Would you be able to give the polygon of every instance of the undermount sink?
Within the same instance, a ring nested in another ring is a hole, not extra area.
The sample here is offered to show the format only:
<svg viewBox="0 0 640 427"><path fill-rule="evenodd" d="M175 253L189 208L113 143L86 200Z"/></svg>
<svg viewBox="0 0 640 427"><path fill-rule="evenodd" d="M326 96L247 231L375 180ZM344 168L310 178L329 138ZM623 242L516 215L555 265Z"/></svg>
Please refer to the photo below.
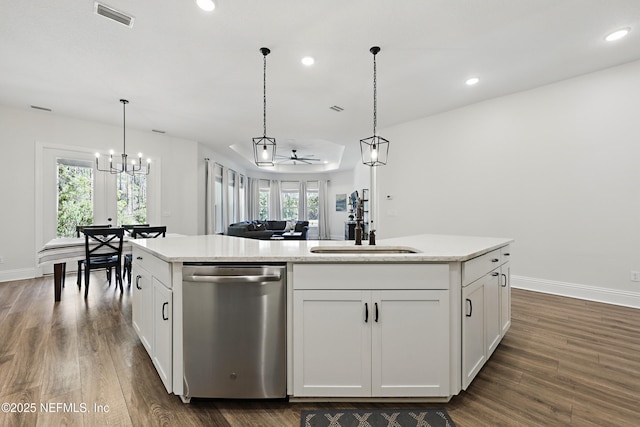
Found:
<svg viewBox="0 0 640 427"><path fill-rule="evenodd" d="M354 245L352 246L315 246L310 249L310 253L325 254L404 254L417 253L420 252L410 247L394 246L374 246L366 245L358 246Z"/></svg>

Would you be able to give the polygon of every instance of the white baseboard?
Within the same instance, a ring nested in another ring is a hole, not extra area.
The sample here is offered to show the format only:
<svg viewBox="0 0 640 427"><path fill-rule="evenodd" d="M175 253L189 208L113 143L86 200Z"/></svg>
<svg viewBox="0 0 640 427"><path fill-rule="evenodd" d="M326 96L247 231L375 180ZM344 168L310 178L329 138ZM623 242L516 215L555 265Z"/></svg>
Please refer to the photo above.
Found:
<svg viewBox="0 0 640 427"><path fill-rule="evenodd" d="M12 270L0 271L0 282L3 282L16 280L31 279L36 277L37 270L34 268L28 268L26 269L20 269Z"/></svg>
<svg viewBox="0 0 640 427"><path fill-rule="evenodd" d="M636 308L640 309L640 292L623 291L613 289L570 283L541 279L511 275L511 281L512 287L527 290L564 296L580 299Z"/></svg>

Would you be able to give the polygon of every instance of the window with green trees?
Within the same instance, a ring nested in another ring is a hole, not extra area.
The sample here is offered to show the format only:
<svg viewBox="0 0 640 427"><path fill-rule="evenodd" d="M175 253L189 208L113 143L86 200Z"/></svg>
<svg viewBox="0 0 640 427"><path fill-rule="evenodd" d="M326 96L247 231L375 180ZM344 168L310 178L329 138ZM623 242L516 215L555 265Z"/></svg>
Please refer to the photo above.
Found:
<svg viewBox="0 0 640 427"><path fill-rule="evenodd" d="M306 207L307 219L311 226L318 226L319 204L319 186L317 181L307 181L306 198Z"/></svg>
<svg viewBox="0 0 640 427"><path fill-rule="evenodd" d="M93 167L91 162L70 160L68 159L57 159L57 237L76 237L76 225L83 224L88 225L93 223Z"/></svg>
<svg viewBox="0 0 640 427"><path fill-rule="evenodd" d="M281 206L282 210L280 218L289 221L295 221L302 218L300 216L300 201L301 197L300 192L300 183L297 181L281 181Z"/></svg>
<svg viewBox="0 0 640 427"><path fill-rule="evenodd" d="M269 219L269 214L270 192L270 185L268 180L259 180L259 220L265 220Z"/></svg>
<svg viewBox="0 0 640 427"><path fill-rule="evenodd" d="M146 211L147 203L147 176L143 174L139 175L130 175L125 173L117 174L117 211L118 225L143 224L147 223L147 215Z"/></svg>

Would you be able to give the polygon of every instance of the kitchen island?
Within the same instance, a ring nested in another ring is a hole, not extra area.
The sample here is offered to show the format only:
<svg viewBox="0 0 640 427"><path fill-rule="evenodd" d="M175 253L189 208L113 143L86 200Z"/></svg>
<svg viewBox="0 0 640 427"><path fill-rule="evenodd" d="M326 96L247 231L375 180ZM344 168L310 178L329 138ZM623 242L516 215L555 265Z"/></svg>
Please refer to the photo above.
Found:
<svg viewBox="0 0 640 427"><path fill-rule="evenodd" d="M421 235L379 240L377 246L355 246L352 241L265 241L218 235L133 240L134 277L133 298L133 325L169 392L181 396L186 402L191 398L184 384L183 265L193 263L281 263L286 265L286 349L287 358L286 393L290 399L350 400L413 399L429 401L446 401L467 387L495 349L510 326L510 239L502 238L437 235Z"/></svg>

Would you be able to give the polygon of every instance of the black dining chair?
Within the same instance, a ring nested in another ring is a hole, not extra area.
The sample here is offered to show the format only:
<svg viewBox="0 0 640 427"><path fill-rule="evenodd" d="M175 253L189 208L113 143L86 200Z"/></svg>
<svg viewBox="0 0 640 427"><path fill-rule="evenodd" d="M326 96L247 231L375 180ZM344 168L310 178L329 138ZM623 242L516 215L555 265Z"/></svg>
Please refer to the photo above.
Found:
<svg viewBox="0 0 640 427"><path fill-rule="evenodd" d="M113 226L111 224L101 225L95 225L76 225L76 237L79 238L81 237L81 234L85 228L109 228ZM80 288L81 275L80 271L83 260L79 260L77 269L78 273L77 283ZM66 262L63 268L63 280L62 285L64 288L64 277L66 274Z"/></svg>
<svg viewBox="0 0 640 427"><path fill-rule="evenodd" d="M107 280L111 283L111 271L115 267L116 279L116 283L119 284L121 292L123 291L121 265L122 267L122 253L124 232L124 228L90 228L88 227L83 230L85 237L85 259L80 262L78 273L78 286L80 290L80 278L82 274L82 269L84 266L85 297L87 299L90 280L90 271L96 269L107 269Z"/></svg>
<svg viewBox="0 0 640 427"><path fill-rule="evenodd" d="M166 226L133 225L130 230L131 237L135 239L166 237ZM129 286L131 285L132 265L132 254L126 254L124 258L123 279L126 275Z"/></svg>
<svg viewBox="0 0 640 427"><path fill-rule="evenodd" d="M123 228L124 228L126 233L130 235L134 226L137 227L143 226L145 227L150 225L148 224L124 224L120 226Z"/></svg>

